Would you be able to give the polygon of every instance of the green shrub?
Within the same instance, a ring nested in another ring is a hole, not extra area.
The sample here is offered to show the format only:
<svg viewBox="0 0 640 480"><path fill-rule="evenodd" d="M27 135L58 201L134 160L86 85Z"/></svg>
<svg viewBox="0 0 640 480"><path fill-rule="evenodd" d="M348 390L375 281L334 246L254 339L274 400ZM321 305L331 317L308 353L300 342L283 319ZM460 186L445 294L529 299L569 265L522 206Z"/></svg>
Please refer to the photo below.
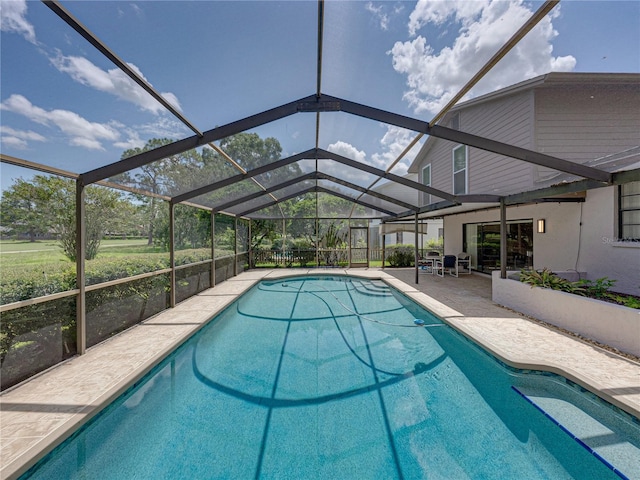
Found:
<svg viewBox="0 0 640 480"><path fill-rule="evenodd" d="M572 282L558 276L553 272L547 268L545 268L539 271L533 270L522 270L520 274L520 281L529 285L563 291L576 294L584 294L585 289L575 282Z"/></svg>
<svg viewBox="0 0 640 480"><path fill-rule="evenodd" d="M602 277L594 281L582 279L575 283L585 289L585 295L592 298L596 298L601 299L606 297L609 290L616 282L616 280L611 280L606 277Z"/></svg>
<svg viewBox="0 0 640 480"><path fill-rule="evenodd" d="M403 245L399 244L391 247L387 247L386 261L388 262L391 267L406 267L413 266L415 261L415 247L412 245Z"/></svg>
<svg viewBox="0 0 640 480"><path fill-rule="evenodd" d="M615 303L632 308L640 309L640 298L632 295L617 294L608 290L617 282L606 277L602 277L594 281L583 279L573 282L569 281L558 276L547 268L542 269L544 270L536 271L521 270L519 277L522 282L535 286L557 290Z"/></svg>

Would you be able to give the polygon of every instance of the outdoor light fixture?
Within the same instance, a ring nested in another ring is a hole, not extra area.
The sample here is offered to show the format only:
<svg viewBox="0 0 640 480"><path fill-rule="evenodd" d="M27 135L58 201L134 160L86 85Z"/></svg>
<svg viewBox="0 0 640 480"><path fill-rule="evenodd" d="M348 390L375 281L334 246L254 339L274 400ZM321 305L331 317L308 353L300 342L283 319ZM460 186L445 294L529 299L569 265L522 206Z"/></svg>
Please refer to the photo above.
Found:
<svg viewBox="0 0 640 480"><path fill-rule="evenodd" d="M545 219L538 219L537 222L537 232L540 233L545 233L546 231L546 223Z"/></svg>

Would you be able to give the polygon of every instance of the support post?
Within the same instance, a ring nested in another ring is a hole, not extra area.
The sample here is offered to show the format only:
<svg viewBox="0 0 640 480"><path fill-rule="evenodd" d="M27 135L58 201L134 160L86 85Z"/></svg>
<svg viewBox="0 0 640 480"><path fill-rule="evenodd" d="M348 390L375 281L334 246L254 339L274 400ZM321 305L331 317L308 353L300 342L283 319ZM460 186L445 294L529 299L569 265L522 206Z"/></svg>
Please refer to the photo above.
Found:
<svg viewBox="0 0 640 480"><path fill-rule="evenodd" d="M352 262L351 250L352 246L352 233L351 229L350 222L348 222L348 245L347 243L348 249L348 268L351 268Z"/></svg>
<svg viewBox="0 0 640 480"><path fill-rule="evenodd" d="M500 270L500 274L502 279L506 279L507 247L507 234L506 211L506 206L504 198L501 198L500 203Z"/></svg>
<svg viewBox="0 0 640 480"><path fill-rule="evenodd" d="M415 283L418 284L419 282L419 258L418 235L418 223L419 219L418 216L418 212L415 213L414 237L414 251L415 273Z"/></svg>
<svg viewBox="0 0 640 480"><path fill-rule="evenodd" d="M171 201L169 204L169 243L170 265L171 270L170 273L170 307L173 308L176 304L176 280L175 257L175 240L174 236L175 222L175 205Z"/></svg>
<svg viewBox="0 0 640 480"><path fill-rule="evenodd" d="M286 229L285 218L283 218L282 221L282 243L281 247L282 253L282 257L285 267L286 265Z"/></svg>
<svg viewBox="0 0 640 480"><path fill-rule="evenodd" d="M210 276L210 286L213 287L215 286L215 227L215 212L211 210L211 217L210 221L211 225L211 258L212 260Z"/></svg>
<svg viewBox="0 0 640 480"><path fill-rule="evenodd" d="M238 261L238 219L236 216L234 219L234 256L233 275L236 276L238 275L237 267Z"/></svg>
<svg viewBox="0 0 640 480"><path fill-rule="evenodd" d="M253 256L254 254L252 244L252 221L253 220L249 219L248 224L248 245L249 265L249 269L250 269L254 268L255 262L255 260Z"/></svg>
<svg viewBox="0 0 640 480"><path fill-rule="evenodd" d="M316 256L316 268L320 267L319 266L319 247L320 249L319 240L319 222L317 214L317 207L316 205L315 232ZM317 201L316 199L316 203L317 205Z"/></svg>
<svg viewBox="0 0 640 480"><path fill-rule="evenodd" d="M386 258L385 259L386 249L386 237L384 231L384 222L382 222L381 225L382 248L382 269L384 270L385 266Z"/></svg>
<svg viewBox="0 0 640 480"><path fill-rule="evenodd" d="M85 275L86 239L85 198L85 188L79 178L76 182L76 201L75 205L76 215L76 284L79 291L77 298L76 309L76 333L77 353L81 355L85 353L87 348L86 341L87 337L86 332L86 306Z"/></svg>

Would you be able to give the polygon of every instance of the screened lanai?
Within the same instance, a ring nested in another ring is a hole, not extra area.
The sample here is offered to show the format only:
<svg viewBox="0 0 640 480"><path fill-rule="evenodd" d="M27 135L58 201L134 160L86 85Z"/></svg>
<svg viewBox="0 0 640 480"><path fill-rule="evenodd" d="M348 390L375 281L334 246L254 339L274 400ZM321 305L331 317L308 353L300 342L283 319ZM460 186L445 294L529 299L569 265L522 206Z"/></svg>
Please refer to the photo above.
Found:
<svg viewBox="0 0 640 480"><path fill-rule="evenodd" d="M79 352L119 331L263 261L258 242L269 238L268 259L303 266L368 265L373 258L385 265L384 241L374 255L380 223L413 223L416 277L420 247L417 237L425 231L425 219L450 212L520 204L581 190L638 181L637 165L610 167L566 160L537 150L474 135L440 122L452 107L470 98L525 78L508 76L507 84L495 81L512 70L511 62L521 65L559 15L559 1L502 3L503 12L496 9L490 45L455 68L465 71L435 102L436 92L425 90L430 78L405 71L403 51L411 46L422 52L425 61L441 62L421 43L451 12L414 10L406 42L392 41L387 24L411 6L407 3L321 2L149 2L136 6L102 2L31 2L12 17L3 44L3 139L3 177L18 178L36 174L73 182L73 281L7 295L2 301L3 326L13 317L28 318L42 329L61 322L64 350L28 369L26 375ZM527 192L504 190L453 194L406 175L409 164L430 136L557 171L541 189ZM159 261L107 273L85 259L95 237L95 190L127 195L132 206L146 208L143 235L165 238ZM112 327L103 319L114 303L132 308L131 317ZM29 122L50 127L51 148L17 148L48 143L42 135L30 130ZM32 73L7 64L23 56L39 64ZM8 333L6 356L22 335L31 335L32 327ZM9 385L25 378L22 370L6 377ZM467 21L451 17L451 27L468 28ZM37 93L27 98L20 86L35 85ZM383 71L375 69L382 57L394 66ZM161 216L164 223L148 227ZM42 311L54 311L44 321Z"/></svg>

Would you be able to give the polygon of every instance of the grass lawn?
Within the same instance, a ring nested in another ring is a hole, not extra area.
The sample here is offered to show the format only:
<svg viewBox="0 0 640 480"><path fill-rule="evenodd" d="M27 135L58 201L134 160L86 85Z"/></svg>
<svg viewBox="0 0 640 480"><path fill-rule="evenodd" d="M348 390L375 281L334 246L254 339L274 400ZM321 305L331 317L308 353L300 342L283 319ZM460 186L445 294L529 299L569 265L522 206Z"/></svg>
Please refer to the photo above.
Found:
<svg viewBox="0 0 640 480"><path fill-rule="evenodd" d="M24 266L65 263L71 263L69 259L65 257L57 241L50 240L31 242L25 241L3 240L0 243L0 269ZM102 240L97 258L112 257L118 257L133 254L158 253L162 251L159 247L148 247L146 239L116 240Z"/></svg>

